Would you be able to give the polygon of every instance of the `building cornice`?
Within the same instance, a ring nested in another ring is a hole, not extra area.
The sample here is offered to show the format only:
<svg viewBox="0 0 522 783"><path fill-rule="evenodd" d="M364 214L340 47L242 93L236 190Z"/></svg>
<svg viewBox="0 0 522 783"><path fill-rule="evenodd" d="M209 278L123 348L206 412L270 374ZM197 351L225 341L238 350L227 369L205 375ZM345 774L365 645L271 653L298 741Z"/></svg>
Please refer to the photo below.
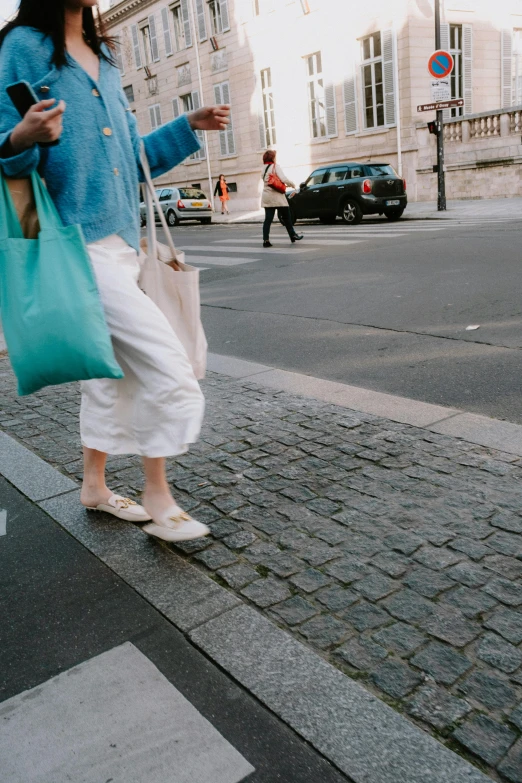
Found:
<svg viewBox="0 0 522 783"><path fill-rule="evenodd" d="M147 8L156 3L158 0L127 0L121 2L106 11L101 15L105 26L109 29L120 22L136 15L137 12Z"/></svg>

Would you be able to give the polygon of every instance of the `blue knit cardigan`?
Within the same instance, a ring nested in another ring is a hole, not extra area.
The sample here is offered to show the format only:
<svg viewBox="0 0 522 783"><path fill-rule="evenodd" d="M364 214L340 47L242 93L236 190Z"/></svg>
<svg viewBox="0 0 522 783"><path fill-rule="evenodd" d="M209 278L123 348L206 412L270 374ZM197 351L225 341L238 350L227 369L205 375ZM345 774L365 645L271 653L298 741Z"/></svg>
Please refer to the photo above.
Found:
<svg viewBox="0 0 522 783"><path fill-rule="evenodd" d="M139 159L141 139L135 119L122 88L119 70L100 57L99 81L95 82L76 61L68 55L68 65L58 68L52 64L53 44L50 38L31 27L17 27L7 35L0 49L0 150L20 118L5 90L7 85L22 80L29 82L39 99L55 98L66 102L63 124L63 132L58 145L49 147L34 146L13 157L0 157L0 166L7 177L26 177L36 168L45 180L50 194L65 225L80 224L87 244L117 233L134 248L139 250L139 181L144 181ZM153 178L171 169L201 146L185 115L160 127L143 138Z"/></svg>

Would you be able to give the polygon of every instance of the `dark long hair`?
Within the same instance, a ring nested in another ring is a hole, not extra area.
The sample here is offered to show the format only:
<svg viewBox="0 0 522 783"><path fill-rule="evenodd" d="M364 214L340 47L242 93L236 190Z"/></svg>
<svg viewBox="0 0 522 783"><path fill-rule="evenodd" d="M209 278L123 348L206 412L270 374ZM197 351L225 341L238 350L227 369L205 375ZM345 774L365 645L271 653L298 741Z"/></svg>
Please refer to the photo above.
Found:
<svg viewBox="0 0 522 783"><path fill-rule="evenodd" d="M17 27L24 26L35 28L51 38L54 45L54 53L51 62L58 67L67 66L65 31L65 0L20 0L19 10L15 18L0 30L0 48L8 32ZM94 15L93 8L83 8L83 27L85 40L96 55L101 56L111 64L115 64L111 53L114 48L114 39L106 35L99 12ZM101 47L104 43L111 50L108 55Z"/></svg>

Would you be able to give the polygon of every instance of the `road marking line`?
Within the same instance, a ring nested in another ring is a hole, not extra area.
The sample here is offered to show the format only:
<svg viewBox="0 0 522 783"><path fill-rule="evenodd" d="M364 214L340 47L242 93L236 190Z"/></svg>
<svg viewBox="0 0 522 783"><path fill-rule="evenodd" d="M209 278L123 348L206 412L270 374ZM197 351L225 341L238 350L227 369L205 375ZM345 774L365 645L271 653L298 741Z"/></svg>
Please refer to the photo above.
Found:
<svg viewBox="0 0 522 783"><path fill-rule="evenodd" d="M187 259L190 263L190 255L191 251L217 252L240 253L259 253L259 249L255 249L243 246L244 247L222 246L208 245L194 246L195 245L182 248L187 254ZM286 250L275 248L266 249L266 255L277 253L299 253L311 251L311 248L296 248L289 245L288 251Z"/></svg>
<svg viewBox="0 0 522 783"><path fill-rule="evenodd" d="M7 511L1 508L0 513L0 536L5 536L6 534Z"/></svg>
<svg viewBox="0 0 522 783"><path fill-rule="evenodd" d="M256 262L261 259L255 258L247 258L239 257L230 258L226 256L214 256L192 255L186 257L189 263L198 264L202 263L217 266L231 266Z"/></svg>
<svg viewBox="0 0 522 783"><path fill-rule="evenodd" d="M346 245L358 243L363 240L353 239L333 239L323 238L320 244L345 246ZM215 241L215 244L228 243L226 242L239 243L249 242L253 243L260 240L253 238L251 239L240 239L218 240ZM308 233L312 235L311 231L306 233L305 240ZM281 242L277 245L280 246ZM294 252L293 250L291 251L288 252Z"/></svg>

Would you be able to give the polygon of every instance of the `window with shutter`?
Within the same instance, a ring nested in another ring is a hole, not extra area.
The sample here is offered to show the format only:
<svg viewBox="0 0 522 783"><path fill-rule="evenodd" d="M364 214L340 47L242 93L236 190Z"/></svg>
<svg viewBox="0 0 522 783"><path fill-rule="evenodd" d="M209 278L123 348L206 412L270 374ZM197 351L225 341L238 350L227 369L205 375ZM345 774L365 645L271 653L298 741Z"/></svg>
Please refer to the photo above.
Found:
<svg viewBox="0 0 522 783"><path fill-rule="evenodd" d="M317 52L305 58L307 73L309 110L311 126L311 134L312 138L322 138L327 136L325 94L324 84L322 70L322 61L321 52Z"/></svg>
<svg viewBox="0 0 522 783"><path fill-rule="evenodd" d="M166 7L161 10L162 26L163 27L164 43L166 56L169 56L173 54L173 49L171 33L169 21L169 9Z"/></svg>
<svg viewBox="0 0 522 783"><path fill-rule="evenodd" d="M463 84L464 114L468 115L473 113L472 73L473 48L472 25L464 24L462 28L463 67Z"/></svg>
<svg viewBox="0 0 522 783"><path fill-rule="evenodd" d="M363 93L364 127L367 129L386 126L385 107L382 38L381 32L377 32L362 39L362 54L361 73Z"/></svg>
<svg viewBox="0 0 522 783"><path fill-rule="evenodd" d="M188 0L181 0L181 16L183 27L183 31L185 42L185 47L188 48L192 46L192 34L190 22L189 8L188 4Z"/></svg>
<svg viewBox="0 0 522 783"><path fill-rule="evenodd" d="M138 29L137 25L131 25L131 32L135 64L137 69L142 68L143 64L141 54L139 39Z"/></svg>
<svg viewBox="0 0 522 783"><path fill-rule="evenodd" d="M333 137L337 136L337 121L336 102L335 87L332 83L325 86L325 101L326 123L327 137Z"/></svg>
<svg viewBox="0 0 522 783"><path fill-rule="evenodd" d="M345 129L347 135L353 133L357 132L358 128L357 101L355 69L353 73L346 76L343 83L343 95L345 119Z"/></svg>
<svg viewBox="0 0 522 783"><path fill-rule="evenodd" d="M210 0L209 7L212 30L213 36L230 30L229 12L228 5L228 0Z"/></svg>
<svg viewBox="0 0 522 783"><path fill-rule="evenodd" d="M390 126L395 125L396 121L395 90L395 64L394 59L396 55L395 48L395 38L394 31L390 29L382 31L383 78L384 88L384 105L385 125Z"/></svg>
<svg viewBox="0 0 522 783"><path fill-rule="evenodd" d="M159 50L157 36L155 16L150 14L149 19L149 34L150 40L151 58L153 62L159 61Z"/></svg>
<svg viewBox="0 0 522 783"><path fill-rule="evenodd" d="M219 131L220 149L221 156L227 156L234 155L236 151L232 116L232 112L230 115L230 122L226 130ZM230 94L228 82L224 82L214 85L215 100L216 104L230 104Z"/></svg>
<svg viewBox="0 0 522 783"><path fill-rule="evenodd" d="M161 112L161 108L159 104L156 104L149 107L149 113L151 125L151 129L154 130L162 125Z"/></svg>
<svg viewBox="0 0 522 783"><path fill-rule="evenodd" d="M179 102L178 98L174 98L172 102L173 104L173 113L174 119L175 119L179 117L181 112L180 111Z"/></svg>
<svg viewBox="0 0 522 783"><path fill-rule="evenodd" d="M262 98L262 107L263 109L259 124L260 132L260 139L262 142L262 148L274 146L277 142L276 135L275 118L274 103L272 87L271 68L261 70L260 78L260 82Z"/></svg>
<svg viewBox="0 0 522 783"><path fill-rule="evenodd" d="M201 42L207 39L207 35L205 13L205 7L204 0L196 0L196 12L198 29L198 33L199 41Z"/></svg>

